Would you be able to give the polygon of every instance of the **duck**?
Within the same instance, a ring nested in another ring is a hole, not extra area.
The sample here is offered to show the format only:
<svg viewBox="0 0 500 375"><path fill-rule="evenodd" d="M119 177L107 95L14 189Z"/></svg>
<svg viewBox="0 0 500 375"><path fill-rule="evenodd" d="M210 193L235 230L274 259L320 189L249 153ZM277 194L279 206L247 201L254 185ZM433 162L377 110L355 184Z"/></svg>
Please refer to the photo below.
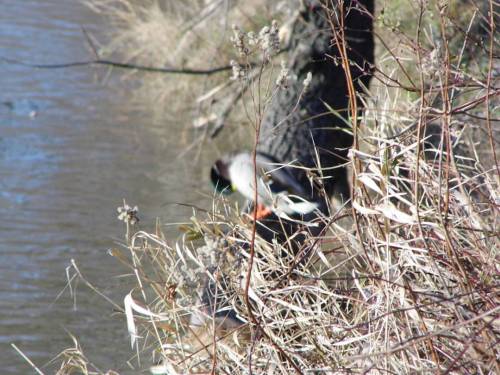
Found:
<svg viewBox="0 0 500 375"><path fill-rule="evenodd" d="M256 220L262 219L274 214L285 219L292 220L290 216L306 215L315 211L319 205L306 199L307 193L304 188L296 179L287 168L282 166L267 155L257 152L256 156L257 182L257 209ZM248 152L240 152L225 155L214 163L211 169L211 180L217 192L225 195L237 192L252 203L255 197L254 180L254 166L252 154Z"/></svg>

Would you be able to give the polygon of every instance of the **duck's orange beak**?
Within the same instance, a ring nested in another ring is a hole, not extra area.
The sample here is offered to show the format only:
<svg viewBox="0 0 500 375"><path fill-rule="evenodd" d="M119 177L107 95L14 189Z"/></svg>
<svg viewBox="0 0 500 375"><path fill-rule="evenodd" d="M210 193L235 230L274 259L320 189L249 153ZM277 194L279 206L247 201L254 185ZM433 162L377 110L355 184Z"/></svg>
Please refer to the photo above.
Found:
<svg viewBox="0 0 500 375"><path fill-rule="evenodd" d="M255 218L256 220L260 220L263 219L272 214L272 210L264 205L260 204L257 204L257 209L255 214Z"/></svg>

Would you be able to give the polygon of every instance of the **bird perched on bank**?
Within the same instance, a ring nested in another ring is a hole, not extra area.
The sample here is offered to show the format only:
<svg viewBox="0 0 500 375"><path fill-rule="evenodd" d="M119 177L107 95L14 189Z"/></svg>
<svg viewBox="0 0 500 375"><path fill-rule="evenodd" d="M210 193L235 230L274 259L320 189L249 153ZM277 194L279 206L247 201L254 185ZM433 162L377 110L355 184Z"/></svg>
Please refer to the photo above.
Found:
<svg viewBox="0 0 500 375"><path fill-rule="evenodd" d="M261 153L257 153L256 158L257 186L257 212L256 219L262 219L273 213L282 218L291 220L290 215L306 215L318 208L318 204L309 201L305 198L307 194L304 188L294 177L287 168L275 162L267 156ZM252 156L249 152L228 154L215 162L211 169L211 179L217 192L224 194L228 194L237 191L253 203L255 196L254 164Z"/></svg>

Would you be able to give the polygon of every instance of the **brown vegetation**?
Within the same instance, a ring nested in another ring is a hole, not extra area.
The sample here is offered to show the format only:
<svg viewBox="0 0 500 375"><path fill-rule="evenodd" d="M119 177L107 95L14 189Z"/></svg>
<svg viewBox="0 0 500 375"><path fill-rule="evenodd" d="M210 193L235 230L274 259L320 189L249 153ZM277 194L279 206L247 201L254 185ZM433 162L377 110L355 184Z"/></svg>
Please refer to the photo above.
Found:
<svg viewBox="0 0 500 375"><path fill-rule="evenodd" d="M155 373L175 374L350 373L465 373L498 374L500 327L498 210L500 177L495 152L498 136L498 50L493 12L494 0L488 0L487 7L479 8L474 1L463 1L455 6L442 1L398 1L389 8L380 0L376 17L377 56L373 88L363 99L366 109L353 128L357 141L348 154L353 178L351 206L331 206L331 215L323 218L326 230L321 237L308 239L315 253L300 263L284 243L253 239L254 225L227 201L217 196L209 213L198 212L176 245L166 241L159 226L155 233L136 232L129 235L125 250L115 250L114 256L126 263L137 279L137 289L127 298L129 329L142 357L152 358ZM220 311L212 311L202 302L206 280L211 279ZM153 5L159 24L170 20L172 12ZM141 46L152 37L147 32L131 31L123 40L141 35ZM118 0L125 14L136 16L128 0ZM261 88L258 75L251 80L254 99ZM170 42L172 51L192 42L188 36L180 42ZM249 247L255 252L249 273ZM176 56L168 56L173 65L181 63ZM143 59L147 54L144 50L133 58ZM206 25L216 24L215 18L205 21ZM186 21L168 27L182 28ZM117 1L112 7L100 9L114 12ZM154 22L141 15L138 19Z"/></svg>

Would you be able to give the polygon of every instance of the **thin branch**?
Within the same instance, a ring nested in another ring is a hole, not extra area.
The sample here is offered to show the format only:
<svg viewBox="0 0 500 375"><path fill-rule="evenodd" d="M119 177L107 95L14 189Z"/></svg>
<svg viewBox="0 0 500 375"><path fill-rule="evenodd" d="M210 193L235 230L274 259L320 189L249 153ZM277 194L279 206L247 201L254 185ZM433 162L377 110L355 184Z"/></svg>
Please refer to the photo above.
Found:
<svg viewBox="0 0 500 375"><path fill-rule="evenodd" d="M235 107L237 103L248 89L250 87L250 83L256 78L260 71L261 70L256 69L248 73L247 81L240 85L238 87L230 97L226 101L222 107L218 112L217 119L210 133L210 138L215 138L220 132L223 128L227 119L232 111Z"/></svg>
<svg viewBox="0 0 500 375"><path fill-rule="evenodd" d="M232 69L231 65L222 66L210 69L171 68L167 67L153 67L129 63L118 62L105 59L98 59L65 63L51 64L33 64L14 59L4 57L0 55L0 60L10 64L19 65L39 69L54 69L69 68L83 66L101 65L125 69L130 69L153 73L183 74L188 75L210 75L225 71Z"/></svg>
<svg viewBox="0 0 500 375"><path fill-rule="evenodd" d="M496 26L494 21L493 8L493 1L491 0L489 2L489 19L490 37L489 56L488 67L487 82L486 82L488 93L489 93L491 89L491 85L493 69L493 50L495 35L495 30ZM493 142L493 134L490 117L490 98L487 94L485 103L486 109L486 121L489 137L489 141L491 150L495 164L496 168L497 175L497 179L500 180L500 167L498 163L495 146Z"/></svg>
<svg viewBox="0 0 500 375"><path fill-rule="evenodd" d="M84 35L88 44L91 49L93 54L94 54L95 59L99 59L100 57L98 51L94 42L91 36L88 32L84 26L81 26L82 32Z"/></svg>

